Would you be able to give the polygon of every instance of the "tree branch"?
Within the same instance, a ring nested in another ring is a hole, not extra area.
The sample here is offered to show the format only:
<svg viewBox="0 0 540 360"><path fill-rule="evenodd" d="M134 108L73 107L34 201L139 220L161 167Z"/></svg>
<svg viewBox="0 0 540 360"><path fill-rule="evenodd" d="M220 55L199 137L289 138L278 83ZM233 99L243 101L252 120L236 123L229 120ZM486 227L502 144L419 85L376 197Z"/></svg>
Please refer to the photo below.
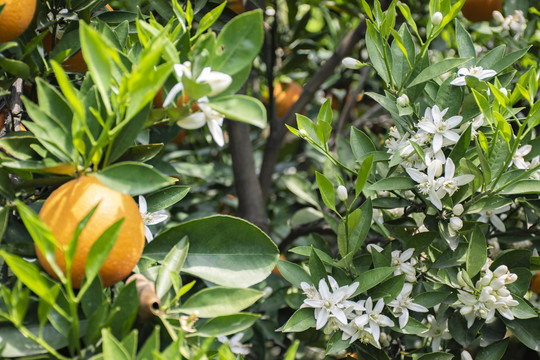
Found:
<svg viewBox="0 0 540 360"><path fill-rule="evenodd" d="M281 120L280 126L272 129L264 150L263 160L259 176L263 197L265 202L267 201L269 190L272 183L272 177L278 157L282 142L287 130L284 124L292 125L295 119L295 114L301 112L304 107L310 102L315 93L334 71L336 67L340 65L342 59L351 52L355 44L365 35L366 27L365 21L362 21L359 26L346 35L334 53L311 79L305 86L301 95L295 104L291 107L287 113Z"/></svg>

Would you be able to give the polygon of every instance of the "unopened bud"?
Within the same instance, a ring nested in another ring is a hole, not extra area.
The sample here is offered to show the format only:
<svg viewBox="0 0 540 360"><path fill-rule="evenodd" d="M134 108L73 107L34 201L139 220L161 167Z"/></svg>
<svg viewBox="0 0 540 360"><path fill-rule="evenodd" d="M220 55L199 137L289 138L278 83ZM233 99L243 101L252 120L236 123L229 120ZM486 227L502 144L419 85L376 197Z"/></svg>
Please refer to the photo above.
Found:
<svg viewBox="0 0 540 360"><path fill-rule="evenodd" d="M508 96L508 92L506 88L503 87L498 90L505 96Z"/></svg>
<svg viewBox="0 0 540 360"><path fill-rule="evenodd" d="M504 275L508 273L509 271L508 267L505 265L501 265L494 270L494 275L495 277L499 277Z"/></svg>
<svg viewBox="0 0 540 360"><path fill-rule="evenodd" d="M407 95L406 94L402 94L402 95L398 97L396 101L397 103L400 107L404 107L408 105L409 105L409 99Z"/></svg>
<svg viewBox="0 0 540 360"><path fill-rule="evenodd" d="M503 24L505 20L504 16L498 11L493 11L492 15L495 21L500 24Z"/></svg>
<svg viewBox="0 0 540 360"><path fill-rule="evenodd" d="M442 22L443 18L443 14L440 12L435 12L432 17L432 24L435 26L437 26Z"/></svg>
<svg viewBox="0 0 540 360"><path fill-rule="evenodd" d="M463 226L463 221L458 217L453 217L451 218L450 219L450 228L454 230L455 231L459 231Z"/></svg>
<svg viewBox="0 0 540 360"><path fill-rule="evenodd" d="M454 215L459 216L463 214L464 208L462 204L457 204L453 207L453 211L452 209Z"/></svg>
<svg viewBox="0 0 540 360"><path fill-rule="evenodd" d="M344 202L347 200L348 196L347 190L345 186L341 185L339 185L337 189L337 195L339 199L340 200Z"/></svg>
<svg viewBox="0 0 540 360"><path fill-rule="evenodd" d="M364 66L365 66L365 64L358 60L354 58L350 57L347 57L342 60L343 67L344 66L347 68L352 69L354 70L359 69Z"/></svg>
<svg viewBox="0 0 540 360"><path fill-rule="evenodd" d="M308 134L306 130L304 129L300 129L299 132L300 137L305 138L309 137L308 136Z"/></svg>
<svg viewBox="0 0 540 360"><path fill-rule="evenodd" d="M473 360L472 356L471 355L468 351L464 350L461 353L461 360Z"/></svg>

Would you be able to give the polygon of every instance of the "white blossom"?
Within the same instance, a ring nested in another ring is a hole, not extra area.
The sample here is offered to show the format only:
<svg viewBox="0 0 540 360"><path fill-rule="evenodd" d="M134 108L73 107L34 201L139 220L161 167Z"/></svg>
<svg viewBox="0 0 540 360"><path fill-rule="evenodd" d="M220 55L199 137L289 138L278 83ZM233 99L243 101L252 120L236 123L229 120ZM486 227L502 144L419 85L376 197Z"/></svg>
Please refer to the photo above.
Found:
<svg viewBox="0 0 540 360"><path fill-rule="evenodd" d="M394 326L394 322L388 317L382 314L381 313L384 308L384 301L382 298L378 300L374 307L372 297L368 297L364 305L365 309L365 313L362 314L357 321L361 323L367 322L371 331L372 336L378 341L380 334L380 327L390 326L388 327Z"/></svg>
<svg viewBox="0 0 540 360"><path fill-rule="evenodd" d="M515 166L519 169L526 169L530 167L530 163L525 160L524 157L525 156L530 153L531 149L532 151L532 146L529 144L522 146L516 150L512 157L512 159L509 165L509 168L512 164Z"/></svg>
<svg viewBox="0 0 540 360"><path fill-rule="evenodd" d="M474 180L474 175L470 174L462 175L454 177L455 170L455 166L452 159L449 157L446 161L445 170L445 174L443 179L441 179L441 188L450 196L452 196L458 188L458 187L466 184L473 180Z"/></svg>
<svg viewBox="0 0 540 360"><path fill-rule="evenodd" d="M238 355L247 355L251 352L250 351L251 344L242 344L240 341L242 338L244 334L242 332L235 335L229 339L225 336L218 336L217 339L222 343L228 345L232 353Z"/></svg>
<svg viewBox="0 0 540 360"><path fill-rule="evenodd" d="M144 229L146 240L149 242L153 240L153 235L151 231L147 225L154 225L168 220L170 216L168 212L164 209L149 213L147 210L147 203L145 197L139 194L138 200L140 213L143 220L144 225Z"/></svg>
<svg viewBox="0 0 540 360"><path fill-rule="evenodd" d="M480 65L476 67L464 68L460 68L457 73L458 77L449 83L452 85L459 86L466 86L466 76L471 76L476 78L481 81L493 77L498 73L496 71L488 69L484 70Z"/></svg>
<svg viewBox="0 0 540 360"><path fill-rule="evenodd" d="M414 248L410 248L402 252L400 250L396 250L392 251L391 256L391 266L395 266L394 275L405 274L406 281L411 283L416 281L416 270L414 266L417 264L417 260L412 257L415 249Z"/></svg>
<svg viewBox="0 0 540 360"><path fill-rule="evenodd" d="M308 284L302 281L301 285L308 297L306 298L301 306L302 308L309 307L314 308L314 316L316 320L316 329L321 329L328 321L331 316L344 324L347 324L347 318L345 310L352 305L346 300L354 293L360 284L356 282L349 286L339 286L333 277L328 276L329 288L325 279L321 279L317 291Z"/></svg>
<svg viewBox="0 0 540 360"><path fill-rule="evenodd" d="M201 72L195 81L198 83L203 83L209 85L211 90L207 96L213 96L219 94L229 87L232 82L232 78L230 75L216 71L212 71L210 67L205 67ZM179 81L170 91L162 105L165 107L172 103L174 99L184 88L182 81L183 76L192 79L191 63L188 61L182 64L175 64L174 67L175 72Z"/></svg>
<svg viewBox="0 0 540 360"><path fill-rule="evenodd" d="M427 315L427 320L429 327L429 329L418 335L422 337L431 338L431 347L433 352L439 351L441 348L441 344L442 340L448 340L452 338L448 328L448 320L441 321L436 319L432 314Z"/></svg>
<svg viewBox="0 0 540 360"><path fill-rule="evenodd" d="M455 231L459 231L463 226L463 222L460 218L455 216L450 218L449 223L450 228L454 230Z"/></svg>
<svg viewBox="0 0 540 360"><path fill-rule="evenodd" d="M446 120L443 118L448 110L448 108L441 111L437 105L435 105L431 108L426 108L424 116L418 124L418 127L428 133L433 135L432 144L433 150L435 153L441 149L443 145L443 138L449 144L455 144L459 139L459 134L452 129L461 123L463 118L460 116L453 116Z"/></svg>
<svg viewBox="0 0 540 360"><path fill-rule="evenodd" d="M480 216L477 221L485 223L491 223L495 228L502 232L506 231L505 225L501 219L498 215L509 211L511 206L507 205L497 209L486 210L480 211Z"/></svg>
<svg viewBox="0 0 540 360"><path fill-rule="evenodd" d="M211 108L208 104L209 101L207 97L203 97L196 101L201 111L193 113L177 122L178 125L186 129L197 129L203 127L206 123L212 136L212 137L218 146L223 147L225 143L222 128L224 116Z"/></svg>
<svg viewBox="0 0 540 360"><path fill-rule="evenodd" d="M417 186L421 194L428 195L428 197L431 202L437 209L442 210L442 204L441 199L444 195L444 191L441 187L441 182L435 177L439 177L442 171L442 164L440 160L435 160L427 167L427 175L414 168L407 168L406 171L411 178L419 184Z"/></svg>
<svg viewBox="0 0 540 360"><path fill-rule="evenodd" d="M410 297L413 287L411 283L405 283L402 290L395 300L391 301L387 306L391 307L394 314L399 315L399 324L400 328L404 328L408 322L409 318L409 310L417 312L428 312L427 308L421 305L414 303L412 298Z"/></svg>

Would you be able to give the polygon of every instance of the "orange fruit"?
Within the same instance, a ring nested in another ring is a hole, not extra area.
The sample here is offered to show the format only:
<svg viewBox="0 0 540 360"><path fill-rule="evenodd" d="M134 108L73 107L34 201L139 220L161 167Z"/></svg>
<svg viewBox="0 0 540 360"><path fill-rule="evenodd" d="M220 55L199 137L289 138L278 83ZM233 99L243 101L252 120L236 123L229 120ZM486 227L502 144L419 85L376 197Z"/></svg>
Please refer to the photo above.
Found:
<svg viewBox="0 0 540 360"><path fill-rule="evenodd" d="M2 43L13 40L20 36L29 26L33 18L36 7L36 0L0 0L0 5L6 4L0 16L0 43Z"/></svg>
<svg viewBox="0 0 540 360"><path fill-rule="evenodd" d="M466 0L466 1L461 10L464 17L472 22L489 21L493 18L492 13L496 10L500 10L502 4L502 0Z"/></svg>
<svg viewBox="0 0 540 360"><path fill-rule="evenodd" d="M277 264L274 269L273 268L272 273L276 274L277 275L281 276L281 274L277 266ZM286 260L285 256L281 254L280 253L279 260Z"/></svg>
<svg viewBox="0 0 540 360"><path fill-rule="evenodd" d="M86 226L80 234L71 270L71 280L74 288L80 288L85 275L86 260L91 247L103 232L116 221L124 218L116 243L99 271L99 275L105 288L112 285L128 276L139 260L145 243L144 224L137 204L132 197L109 188L104 185L94 176L82 176L64 184L51 193L41 209L39 216L52 232L56 240L62 249L56 247L55 256L55 261L63 272L66 268L64 252L72 238L75 230L80 221L86 216L95 205L99 204ZM36 246L37 256L42 266L51 276L56 277L51 267Z"/></svg>
<svg viewBox="0 0 540 360"><path fill-rule="evenodd" d="M5 108L4 110L0 112L0 132L4 127L5 123L5 119L7 111Z"/></svg>
<svg viewBox="0 0 540 360"><path fill-rule="evenodd" d="M243 13L244 11L244 4L242 0L227 0L227 7L234 12L238 14Z"/></svg>
<svg viewBox="0 0 540 360"><path fill-rule="evenodd" d="M274 85L274 96L276 105L277 117L281 118L287 113L290 108L299 98L303 90L303 89L298 83L294 82L286 83L279 82Z"/></svg>
<svg viewBox="0 0 540 360"><path fill-rule="evenodd" d="M531 280L530 286L529 289L534 292L540 294L540 272L536 272L538 273L534 274Z"/></svg>

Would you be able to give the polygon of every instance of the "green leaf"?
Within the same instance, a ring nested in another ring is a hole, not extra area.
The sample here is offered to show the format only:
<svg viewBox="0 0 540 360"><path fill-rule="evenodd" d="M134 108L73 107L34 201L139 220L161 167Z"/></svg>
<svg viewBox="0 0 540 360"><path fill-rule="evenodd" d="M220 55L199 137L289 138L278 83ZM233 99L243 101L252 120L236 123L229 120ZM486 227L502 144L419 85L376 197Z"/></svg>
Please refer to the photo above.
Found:
<svg viewBox="0 0 540 360"><path fill-rule="evenodd" d="M418 74L419 75L406 86L411 87L426 82L435 78L439 76L472 59L473 58L460 58L458 59L445 59L439 62L434 63L426 68Z"/></svg>
<svg viewBox="0 0 540 360"><path fill-rule="evenodd" d="M175 179L166 177L162 175L150 165L137 162L124 162L109 166L98 173L96 175L100 182L109 187L120 192L132 195L138 195L151 192L172 184L177 180Z"/></svg>
<svg viewBox="0 0 540 360"><path fill-rule="evenodd" d="M212 57L212 70L226 73L232 75L249 65L258 54L263 44L263 26L262 11L259 9L254 11L246 12L240 15L236 16L223 27L217 39L217 49L224 49L219 53Z"/></svg>
<svg viewBox="0 0 540 360"><path fill-rule="evenodd" d="M93 80L96 85L107 108L110 109L110 105L109 94L111 90L112 80L111 50L98 31L93 29L82 20L79 28L81 45L83 56Z"/></svg>
<svg viewBox="0 0 540 360"><path fill-rule="evenodd" d="M145 162L153 158L163 149L164 145L162 144L149 144L145 145L136 145L129 148L127 150L119 159L118 157L118 162L130 161L134 161Z"/></svg>
<svg viewBox="0 0 540 360"><path fill-rule="evenodd" d="M147 203L147 212L155 212L166 208L171 206L175 204L186 196L191 189L187 186L181 186L177 185L175 186L171 186L154 193L148 195L146 199Z"/></svg>
<svg viewBox="0 0 540 360"><path fill-rule="evenodd" d="M418 360L450 360L454 358L454 355L453 355L449 353L438 352L435 352L431 353L425 354L419 357Z"/></svg>
<svg viewBox="0 0 540 360"><path fill-rule="evenodd" d="M184 236L188 236L190 247L183 271L220 285L239 287L248 287L265 279L271 272L275 266L279 255L277 247L263 231L245 220L229 216L218 215L185 222L161 233L150 243L144 249L143 255L158 261L164 259L174 245ZM242 278L236 275L242 273Z"/></svg>
<svg viewBox="0 0 540 360"><path fill-rule="evenodd" d="M485 236L478 225L476 225L472 233L467 252L466 268L468 274L471 278L478 274L485 263L487 258L487 244Z"/></svg>
<svg viewBox="0 0 540 360"><path fill-rule="evenodd" d="M19 358L28 357L32 355L45 354L47 351L28 337L24 335L16 328L12 325L2 321L0 328L0 356L3 358ZM68 344L68 339L56 330L54 326L49 323L46 323L41 330L39 325L29 324L25 327L36 337L41 333L43 337L43 341L47 343L52 349L60 349L66 347Z"/></svg>
<svg viewBox="0 0 540 360"><path fill-rule="evenodd" d="M379 267L364 272L357 277L354 281L360 283L358 288L353 295L353 297L370 289L381 283L389 277L394 272L395 268L393 267Z"/></svg>
<svg viewBox="0 0 540 360"><path fill-rule="evenodd" d="M521 319L509 320L503 317L500 317L507 327L518 340L526 346L535 351L540 351L540 318L536 317L537 318L523 320Z"/></svg>
<svg viewBox="0 0 540 360"><path fill-rule="evenodd" d="M92 245L88 254L85 267L85 280L86 284L82 287L85 289L89 286L97 275L100 269L113 247L119 234L124 218L123 218L115 222L104 231ZM82 289L79 294L80 297L84 292Z"/></svg>
<svg viewBox="0 0 540 360"><path fill-rule="evenodd" d="M540 194L540 180L520 180L512 183L510 185L506 186L503 190L499 191L500 194L505 195L510 195L533 194Z"/></svg>
<svg viewBox="0 0 540 360"><path fill-rule="evenodd" d="M246 288L233 288L218 286L204 289L190 296L182 305L179 309L181 313L190 314L197 312L199 318L207 318L234 314L252 305L263 296L263 292L257 290Z"/></svg>
<svg viewBox="0 0 540 360"><path fill-rule="evenodd" d="M266 109L260 100L246 95L230 95L211 99L208 104L211 108L225 116L229 119L247 123L262 128L266 128L267 120Z"/></svg>
<svg viewBox="0 0 540 360"><path fill-rule="evenodd" d="M514 300L518 301L519 304L510 308L516 318L519 319L527 319L538 318L538 315L536 311L528 305L526 301L521 297L517 295L513 294L513 296L512 296Z"/></svg>
<svg viewBox="0 0 540 360"><path fill-rule="evenodd" d="M111 333L107 328L102 330L103 346L103 354L105 359L130 360L130 356L128 352L122 345Z"/></svg>
<svg viewBox="0 0 540 360"><path fill-rule="evenodd" d="M509 338L492 343L486 347L480 349L476 356L475 360L500 360L503 356L506 351L508 344L510 340Z"/></svg>
<svg viewBox="0 0 540 360"><path fill-rule="evenodd" d="M313 309L307 308L301 308L296 311L289 319L281 329L284 332L301 332L306 330L310 328L314 328L316 325L316 321L314 317Z"/></svg>
<svg viewBox="0 0 540 360"><path fill-rule="evenodd" d="M22 61L14 59L7 58L1 55L0 56L0 68L5 71L16 77L25 79L29 78L30 74L30 69L29 65Z"/></svg>
<svg viewBox="0 0 540 360"><path fill-rule="evenodd" d="M279 260L277 264L278 269L283 278L291 283L295 287L301 289L301 282L305 282L309 284L313 284L312 280L310 276L301 266L291 262L283 260Z"/></svg>
<svg viewBox="0 0 540 360"><path fill-rule="evenodd" d="M35 264L28 262L17 256L0 250L0 255L19 280L38 296L49 304L53 304L55 303L59 288L58 284L53 282L42 273Z"/></svg>
<svg viewBox="0 0 540 360"><path fill-rule="evenodd" d="M442 303L452 292L438 291L427 291L429 292L424 292L414 296L414 303L421 305L427 308L430 308Z"/></svg>
<svg viewBox="0 0 540 360"><path fill-rule="evenodd" d="M460 21L456 21L455 31L456 33L456 46L458 50L458 53L461 58L472 58L468 62L464 63L462 67L466 67L467 68L476 65L476 51L474 45L470 36L463 26Z"/></svg>
<svg viewBox="0 0 540 360"><path fill-rule="evenodd" d="M295 360L296 358L296 353L298 349L300 342L299 340L295 340L293 344L290 346L285 355L283 359L286 360Z"/></svg>
<svg viewBox="0 0 540 360"><path fill-rule="evenodd" d="M373 216L373 209L372 205L371 198L368 197L364 203L354 212L360 211L361 218L356 225L350 232L349 238L348 251L354 254L358 251L364 242L370 229Z"/></svg>
<svg viewBox="0 0 540 360"><path fill-rule="evenodd" d="M374 300L376 300L380 298L384 298L384 302L387 303L391 301L397 297L403 288L405 281L405 274L401 274L390 278L373 288L371 295Z"/></svg>
<svg viewBox="0 0 540 360"><path fill-rule="evenodd" d="M119 292L111 306L112 311L111 312L112 316L109 317L108 321L111 332L115 337L123 339L130 333L137 316L138 312L139 299L136 285L136 281L132 281L121 288Z"/></svg>
<svg viewBox="0 0 540 360"><path fill-rule="evenodd" d="M313 283L314 284L318 285L321 279L325 279L327 275L327 273L325 267L323 263L314 250L314 248L312 248L309 261L309 267L311 275L311 279Z"/></svg>
<svg viewBox="0 0 540 360"><path fill-rule="evenodd" d="M224 2L205 14L201 20L200 21L197 27L197 31L195 35L196 36L202 33L208 29L212 24L214 24L221 14L223 10L227 4L228 3L224 1Z"/></svg>
<svg viewBox="0 0 540 360"><path fill-rule="evenodd" d="M362 131L352 127L350 135L350 142L353 153L356 159L358 159L365 155L369 154L376 150L376 149L372 141L367 134Z"/></svg>
<svg viewBox="0 0 540 360"><path fill-rule="evenodd" d="M320 206L318 202L318 198L316 193L311 188L311 184L299 175L286 175L282 177L282 180L289 191L291 191L295 196L304 201L314 206L318 209L320 209Z"/></svg>
<svg viewBox="0 0 540 360"><path fill-rule="evenodd" d="M519 50L503 56L500 60L493 64L493 65L490 69L494 70L498 73L504 70L513 64L527 53L530 48L530 45L529 47Z"/></svg>
<svg viewBox="0 0 540 360"><path fill-rule="evenodd" d="M401 190L412 189L416 184L410 177L398 176L392 177L384 178L369 186L368 185L368 190L373 191L384 191Z"/></svg>
<svg viewBox="0 0 540 360"><path fill-rule="evenodd" d="M161 264L156 281L156 294L158 298L162 299L166 293L172 286L171 273L179 273L187 257L189 245L187 237L183 237L169 252Z"/></svg>
<svg viewBox="0 0 540 360"><path fill-rule="evenodd" d="M362 162L360 169L358 173L356 182L355 187L355 198L357 198L361 193L371 173L373 166L373 158L374 158L373 154L369 156Z"/></svg>
<svg viewBox="0 0 540 360"><path fill-rule="evenodd" d="M336 211L335 202L335 192L334 187L331 181L324 175L322 173L316 172L316 181L324 203L330 210Z"/></svg>
<svg viewBox="0 0 540 360"><path fill-rule="evenodd" d="M219 316L211 319L197 327L197 335L204 337L210 337L225 336L238 333L247 329L253 325L261 316L260 314L242 313L229 315Z"/></svg>

